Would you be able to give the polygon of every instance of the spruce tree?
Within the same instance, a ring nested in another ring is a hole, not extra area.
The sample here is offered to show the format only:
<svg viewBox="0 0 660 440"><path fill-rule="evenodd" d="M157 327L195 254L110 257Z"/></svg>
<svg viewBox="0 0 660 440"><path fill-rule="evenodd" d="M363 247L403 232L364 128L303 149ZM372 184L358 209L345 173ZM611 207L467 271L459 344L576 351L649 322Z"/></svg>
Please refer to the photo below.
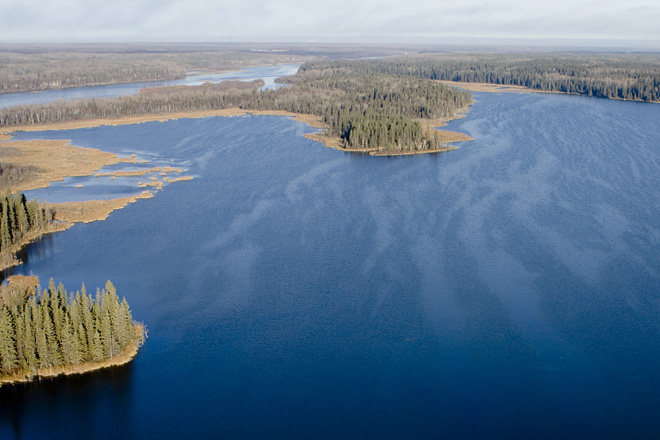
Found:
<svg viewBox="0 0 660 440"><path fill-rule="evenodd" d="M103 349L103 355L104 359L112 359L118 352L116 345L114 342L110 317L107 312L101 316L99 320L100 324L100 335L102 343Z"/></svg>
<svg viewBox="0 0 660 440"><path fill-rule="evenodd" d="M135 336L135 330L130 309L124 297L120 304L114 285L107 283L107 290L97 292L96 299L92 300L83 287L83 294L69 295L61 284L57 289L46 289L27 298L18 295L13 299L22 298L18 303L12 299L8 304L0 304L0 369L5 373L20 371L30 374L38 369L76 365L86 361L96 362L115 357L122 352Z"/></svg>
<svg viewBox="0 0 660 440"><path fill-rule="evenodd" d="M104 349L99 331L95 329L92 335L92 342L90 348L91 356L93 361L99 362L104 360Z"/></svg>
<svg viewBox="0 0 660 440"><path fill-rule="evenodd" d="M48 306L44 303L42 314L43 323L42 326L44 335L46 336L47 344L48 358L51 366L60 366L63 361L57 337L56 336L53 323L48 310Z"/></svg>
<svg viewBox="0 0 660 440"><path fill-rule="evenodd" d="M73 348L72 344L73 334L70 321L67 316L64 321L64 324L62 325L61 334L58 340L62 355L62 361L63 365L71 365L75 363L74 361L75 355L73 352Z"/></svg>
<svg viewBox="0 0 660 440"><path fill-rule="evenodd" d="M24 347L25 365L27 370L31 370L37 367L36 348L36 342L34 332L34 324L31 311L27 305L24 314L23 312L24 328L25 328L24 335Z"/></svg>
<svg viewBox="0 0 660 440"><path fill-rule="evenodd" d="M89 347L85 329L82 323L79 325L75 335L79 342L80 349L81 355L83 361L92 359L91 353Z"/></svg>
<svg viewBox="0 0 660 440"><path fill-rule="evenodd" d="M2 371L9 371L16 368L18 365L18 359L15 341L15 331L13 325L12 320L7 308L4 306L0 312L0 360Z"/></svg>

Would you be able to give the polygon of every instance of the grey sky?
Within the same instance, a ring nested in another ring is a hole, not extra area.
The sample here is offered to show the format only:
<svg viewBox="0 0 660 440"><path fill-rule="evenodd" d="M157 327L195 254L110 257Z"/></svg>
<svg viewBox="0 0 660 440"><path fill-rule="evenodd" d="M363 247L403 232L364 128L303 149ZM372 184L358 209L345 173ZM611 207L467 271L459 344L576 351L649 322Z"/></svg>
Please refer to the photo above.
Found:
<svg viewBox="0 0 660 440"><path fill-rule="evenodd" d="M321 37L338 37L343 39L355 37L417 37L570 38L660 40L660 0L578 0L527 1L517 0L337 0L321 2L310 0L74 0L0 0L0 41L194 41L281 40Z"/></svg>

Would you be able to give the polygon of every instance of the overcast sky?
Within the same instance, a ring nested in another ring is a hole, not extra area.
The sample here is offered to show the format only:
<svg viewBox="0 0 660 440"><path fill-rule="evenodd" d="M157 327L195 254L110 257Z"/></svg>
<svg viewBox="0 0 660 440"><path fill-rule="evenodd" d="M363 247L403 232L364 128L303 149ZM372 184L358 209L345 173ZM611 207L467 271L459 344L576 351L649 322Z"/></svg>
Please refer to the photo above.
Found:
<svg viewBox="0 0 660 440"><path fill-rule="evenodd" d="M0 42L30 41L50 42L135 41L286 41L305 41L317 37L326 41L334 37L343 40L360 37L374 40L403 38L472 37L523 38L558 38L660 40L660 0L497 0L335 0L329 1L295 0L0 0Z"/></svg>

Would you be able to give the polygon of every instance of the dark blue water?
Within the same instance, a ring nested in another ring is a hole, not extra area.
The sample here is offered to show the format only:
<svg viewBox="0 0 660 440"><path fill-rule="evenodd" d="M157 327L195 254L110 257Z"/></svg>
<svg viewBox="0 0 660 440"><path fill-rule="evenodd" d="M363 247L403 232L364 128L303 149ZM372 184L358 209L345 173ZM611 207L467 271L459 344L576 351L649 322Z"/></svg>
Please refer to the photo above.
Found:
<svg viewBox="0 0 660 440"><path fill-rule="evenodd" d="M0 94L0 108L22 105L43 104L59 100L68 100L88 98L106 98L136 94L141 90L147 88L185 85L190 86L197 86L206 82L215 83L225 80L238 80L251 81L255 79L262 79L265 83L263 89L274 89L284 86L274 82L275 78L296 74L301 64L283 64L280 65L249 67L234 71L215 73L198 73L192 74L183 79L141 82L136 83L81 87L49 90L29 93L24 92Z"/></svg>
<svg viewBox="0 0 660 440"><path fill-rule="evenodd" d="M196 179L168 186L154 198L131 205L102 222L77 226L30 246L17 273L33 273L73 288L84 281L89 289L111 279L149 329L149 339L131 366L77 378L65 378L0 389L0 438L64 438L403 438L550 439L657 438L660 433L660 134L660 106L551 95L479 94L469 116L449 125L478 139L453 152L415 157L377 158L337 152L302 137L309 127L282 117L207 118L36 134L42 137L57 137L119 153L137 150L186 162Z"/></svg>

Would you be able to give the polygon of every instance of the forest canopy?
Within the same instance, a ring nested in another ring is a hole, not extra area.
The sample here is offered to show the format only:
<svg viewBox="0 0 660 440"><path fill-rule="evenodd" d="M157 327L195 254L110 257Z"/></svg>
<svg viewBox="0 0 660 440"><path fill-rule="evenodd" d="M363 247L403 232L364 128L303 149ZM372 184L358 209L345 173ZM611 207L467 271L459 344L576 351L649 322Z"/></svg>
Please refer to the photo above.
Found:
<svg viewBox="0 0 660 440"><path fill-rule="evenodd" d="M522 86L536 90L567 93L613 99L660 102L660 54L554 53L477 53L475 54L425 54L413 56L388 58L369 63L355 61L351 63L353 67L364 73L373 72L384 73L436 80L485 83ZM345 66L342 61L338 66Z"/></svg>
<svg viewBox="0 0 660 440"><path fill-rule="evenodd" d="M132 313L125 299L120 300L112 283L108 281L102 291L97 290L95 296L87 293L84 285L74 294L66 291L62 284L56 287L52 279L47 290L34 289L30 292L16 292L3 286L0 304L0 379L30 377L46 374L46 370L57 368L61 371L76 372L75 368L85 365L89 367L119 357L128 347L140 345L143 338L143 327L133 321Z"/></svg>

